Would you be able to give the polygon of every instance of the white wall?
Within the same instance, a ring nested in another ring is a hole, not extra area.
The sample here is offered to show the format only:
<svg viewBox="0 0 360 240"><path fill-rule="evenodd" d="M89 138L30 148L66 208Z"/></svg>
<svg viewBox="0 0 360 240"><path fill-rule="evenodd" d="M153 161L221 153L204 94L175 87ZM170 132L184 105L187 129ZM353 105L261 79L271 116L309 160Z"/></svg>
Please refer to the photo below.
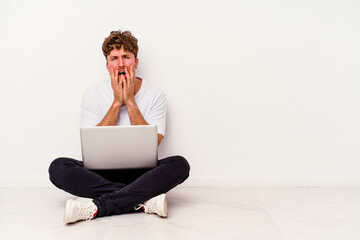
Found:
<svg viewBox="0 0 360 240"><path fill-rule="evenodd" d="M131 30L139 40L140 51L138 76L145 78L165 90L169 106L167 136L160 149L160 156L182 154L188 159L192 167L190 182L199 179L218 179L207 183L218 184L221 179L236 179L233 184L256 185L360 185L360 13L360 2L355 0L269 1L208 1L164 1L86 1L52 1L0 0L0 186L25 185L33 183L47 182L47 169L51 160L59 156L81 157L79 135L79 112L82 93L86 87L108 77L100 45L112 29Z"/></svg>

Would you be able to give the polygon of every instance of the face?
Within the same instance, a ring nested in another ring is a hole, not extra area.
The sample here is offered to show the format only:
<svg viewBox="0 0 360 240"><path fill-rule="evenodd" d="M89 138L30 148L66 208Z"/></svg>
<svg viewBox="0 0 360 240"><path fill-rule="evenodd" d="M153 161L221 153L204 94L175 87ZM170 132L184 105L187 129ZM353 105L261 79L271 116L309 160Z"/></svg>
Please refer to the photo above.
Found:
<svg viewBox="0 0 360 240"><path fill-rule="evenodd" d="M109 72L111 68L112 69L118 69L119 71L119 75L124 73L125 71L125 67L130 73L130 66L132 66L136 69L138 64L138 60L133 53L125 51L123 47L121 47L121 49L113 49L107 57L107 61L106 66Z"/></svg>

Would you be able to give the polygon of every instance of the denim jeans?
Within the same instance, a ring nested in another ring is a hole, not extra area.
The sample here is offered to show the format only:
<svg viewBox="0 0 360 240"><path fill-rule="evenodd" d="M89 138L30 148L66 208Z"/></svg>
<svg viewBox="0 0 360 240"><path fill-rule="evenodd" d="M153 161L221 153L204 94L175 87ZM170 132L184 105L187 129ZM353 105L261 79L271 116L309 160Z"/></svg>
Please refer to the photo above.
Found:
<svg viewBox="0 0 360 240"><path fill-rule="evenodd" d="M190 167L186 159L180 156L173 156L158 161L158 166L150 169L103 170L90 170L83 167L82 161L64 157L55 159L51 164L49 168L49 177L51 182L57 187L76 196L83 197L92 198L98 209L97 217L99 217L130 212L138 205L156 196L167 192L187 179L189 175Z"/></svg>

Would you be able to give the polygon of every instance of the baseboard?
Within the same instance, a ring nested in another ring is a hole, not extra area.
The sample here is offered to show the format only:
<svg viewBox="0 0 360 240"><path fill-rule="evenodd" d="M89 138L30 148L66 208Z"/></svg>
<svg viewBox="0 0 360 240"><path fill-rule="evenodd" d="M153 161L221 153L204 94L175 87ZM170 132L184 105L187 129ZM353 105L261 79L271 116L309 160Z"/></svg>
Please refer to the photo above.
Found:
<svg viewBox="0 0 360 240"><path fill-rule="evenodd" d="M254 178L250 179L244 178L189 178L179 187L360 187L360 178L272 178L274 179L266 178ZM27 179L15 178L0 178L0 188L29 188L33 187L40 188L53 187L53 186L49 179L44 177L45 178L31 178Z"/></svg>
<svg viewBox="0 0 360 240"><path fill-rule="evenodd" d="M53 186L49 179L44 177L45 178L0 178L0 188L44 188L51 187Z"/></svg>
<svg viewBox="0 0 360 240"><path fill-rule="evenodd" d="M198 178L190 178L182 184L185 187L360 187L360 178L250 178Z"/></svg>

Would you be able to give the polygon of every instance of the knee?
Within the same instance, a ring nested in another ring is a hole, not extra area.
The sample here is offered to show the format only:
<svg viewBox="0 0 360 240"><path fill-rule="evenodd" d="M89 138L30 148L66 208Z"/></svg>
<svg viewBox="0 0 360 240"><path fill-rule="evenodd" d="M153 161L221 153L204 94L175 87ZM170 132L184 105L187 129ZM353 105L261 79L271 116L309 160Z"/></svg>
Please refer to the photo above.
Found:
<svg viewBox="0 0 360 240"><path fill-rule="evenodd" d="M184 157L178 155L176 156L171 157L171 159L174 165L175 171L175 172L179 174L183 181L185 181L189 176L190 170L190 166L188 162Z"/></svg>
<svg viewBox="0 0 360 240"><path fill-rule="evenodd" d="M62 158L58 158L54 160L53 160L50 165L48 171L50 176L52 176L57 173L62 166L63 159Z"/></svg>
<svg viewBox="0 0 360 240"><path fill-rule="evenodd" d="M68 159L66 158L58 158L54 160L53 160L50 165L48 170L49 176L50 181L56 186L59 186L60 184L59 180L60 181L66 179L66 177L64 177L66 167L69 163Z"/></svg>
<svg viewBox="0 0 360 240"><path fill-rule="evenodd" d="M53 160L50 165L48 170L49 176L50 181L55 185L57 185L56 182L57 182L56 179L58 179L59 172L61 172L62 164L62 158L58 158L54 160Z"/></svg>

